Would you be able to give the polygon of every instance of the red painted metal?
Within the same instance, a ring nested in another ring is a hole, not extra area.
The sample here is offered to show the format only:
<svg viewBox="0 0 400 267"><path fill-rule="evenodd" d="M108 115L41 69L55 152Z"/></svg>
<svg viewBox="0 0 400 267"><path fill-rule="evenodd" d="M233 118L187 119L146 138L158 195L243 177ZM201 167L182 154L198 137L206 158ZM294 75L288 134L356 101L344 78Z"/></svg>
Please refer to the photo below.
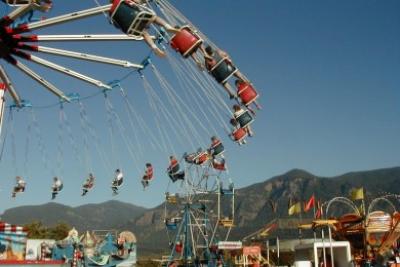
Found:
<svg viewBox="0 0 400 267"><path fill-rule="evenodd" d="M197 48L201 45L203 41L197 34L192 31L189 27L186 26L181 28L180 32L176 33L171 39L170 43L172 48L178 52L185 57L189 56L191 54L196 51Z"/></svg>
<svg viewBox="0 0 400 267"><path fill-rule="evenodd" d="M251 84L244 82L239 82L238 86L237 87L237 93L241 100L243 104L247 106L249 105L257 99L259 95Z"/></svg>
<svg viewBox="0 0 400 267"><path fill-rule="evenodd" d="M238 129L234 131L233 130L232 136L235 142L236 140L237 142L241 140L247 136L247 132L242 128L240 128Z"/></svg>

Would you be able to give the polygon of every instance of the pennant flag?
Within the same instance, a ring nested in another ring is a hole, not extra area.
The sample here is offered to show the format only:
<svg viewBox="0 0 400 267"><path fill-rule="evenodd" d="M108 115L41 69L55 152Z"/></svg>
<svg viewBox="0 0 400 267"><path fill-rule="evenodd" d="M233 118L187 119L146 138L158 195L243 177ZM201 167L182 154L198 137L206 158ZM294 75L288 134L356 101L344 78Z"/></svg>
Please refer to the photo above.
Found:
<svg viewBox="0 0 400 267"><path fill-rule="evenodd" d="M322 215L323 212L322 207L320 200L318 200L317 203L317 208L315 216L315 219L321 219Z"/></svg>
<svg viewBox="0 0 400 267"><path fill-rule="evenodd" d="M356 200L363 200L364 198L364 190L362 186L361 188L357 188L352 190L351 189L350 196L353 201Z"/></svg>
<svg viewBox="0 0 400 267"><path fill-rule="evenodd" d="M301 202L296 202L296 203L289 207L288 212L288 213L290 216L296 214L301 213Z"/></svg>
<svg viewBox="0 0 400 267"><path fill-rule="evenodd" d="M260 236L265 237L269 235L272 231L278 228L278 224L277 223L273 223L273 224L267 226L260 234Z"/></svg>
<svg viewBox="0 0 400 267"><path fill-rule="evenodd" d="M315 197L313 194L310 199L309 199L307 203L306 201L304 208L304 212L308 212L309 210L315 206Z"/></svg>

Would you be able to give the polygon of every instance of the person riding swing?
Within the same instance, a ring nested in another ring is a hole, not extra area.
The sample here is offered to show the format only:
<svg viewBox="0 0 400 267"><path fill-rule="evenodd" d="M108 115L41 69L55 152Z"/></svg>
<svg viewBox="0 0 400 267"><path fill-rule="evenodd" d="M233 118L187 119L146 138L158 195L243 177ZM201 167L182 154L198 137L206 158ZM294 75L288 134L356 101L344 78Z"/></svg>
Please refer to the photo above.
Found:
<svg viewBox="0 0 400 267"><path fill-rule="evenodd" d="M165 57L166 55L164 51L158 47L149 33L148 29L152 23L163 27L167 31L173 33L178 33L180 30L173 27L163 19L155 14L153 10L145 6L145 1L139 0L109 0L112 4L109 13L113 24L118 28L128 35L142 37L144 40L156 54L161 57Z"/></svg>
<svg viewBox="0 0 400 267"><path fill-rule="evenodd" d="M180 170L180 165L178 161L175 157L176 156L171 155L169 159L170 159L170 163L167 169L167 172L170 179L174 182L175 182L178 180L184 180L185 174L184 170Z"/></svg>
<svg viewBox="0 0 400 267"><path fill-rule="evenodd" d="M54 200L58 194L63 188L63 182L58 177L54 177L53 179L52 192L52 198L50 199Z"/></svg>
<svg viewBox="0 0 400 267"><path fill-rule="evenodd" d="M240 127L241 128L242 128L247 132L248 136L252 137L254 134L252 130L250 125L254 120L249 111L247 110L245 110L237 104L235 104L234 106L233 104L233 108L234 114L233 112L233 117L238 123Z"/></svg>
<svg viewBox="0 0 400 267"><path fill-rule="evenodd" d="M16 184L14 188L13 187L12 197L15 198L17 193L24 192L25 190L26 183L20 176L16 176Z"/></svg>
<svg viewBox="0 0 400 267"><path fill-rule="evenodd" d="M211 144L209 150L209 154L214 158L218 156L223 156L223 154L225 150L223 145L221 141L218 137L214 136L212 136L211 139Z"/></svg>
<svg viewBox="0 0 400 267"><path fill-rule="evenodd" d="M142 178L142 182L141 180L144 190L148 185L149 187L149 181L153 179L153 175L154 173L153 168L151 163L146 163L145 173Z"/></svg>
<svg viewBox="0 0 400 267"><path fill-rule="evenodd" d="M201 148L198 148L197 152L191 153L189 154L185 152L183 156L186 162L192 164L201 165L206 162L212 158L208 151Z"/></svg>
<svg viewBox="0 0 400 267"><path fill-rule="evenodd" d="M87 178L82 186L82 196L85 196L89 191L89 190L93 188L95 179L94 175L91 173L90 172L88 177L89 178Z"/></svg>
<svg viewBox="0 0 400 267"><path fill-rule="evenodd" d="M247 131L243 128L241 128L239 123L236 119L232 118L230 119L230 123L232 126L233 127L231 132L229 135L233 141L234 141L240 145L243 145L247 143L246 138L248 135Z"/></svg>
<svg viewBox="0 0 400 267"><path fill-rule="evenodd" d="M117 195L119 189L121 185L122 187L123 181L123 173L119 170L121 169L116 169L114 178L112 182L111 188L113 192L113 195Z"/></svg>
<svg viewBox="0 0 400 267"><path fill-rule="evenodd" d="M243 75L234 65L231 59L227 53L223 51L218 49L214 50L211 46L207 46L205 49L206 54L204 54L205 65L210 74L214 77L217 82L221 84L229 95L230 98L232 99L236 97L236 94L234 93L232 88L228 81L230 77L235 76L243 81L248 81Z"/></svg>

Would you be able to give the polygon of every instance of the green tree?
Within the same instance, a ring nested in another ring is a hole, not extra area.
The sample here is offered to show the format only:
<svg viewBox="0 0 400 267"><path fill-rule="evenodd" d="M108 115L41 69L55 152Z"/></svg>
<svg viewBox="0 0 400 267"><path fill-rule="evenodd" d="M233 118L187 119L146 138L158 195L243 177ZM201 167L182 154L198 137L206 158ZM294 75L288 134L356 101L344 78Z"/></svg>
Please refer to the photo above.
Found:
<svg viewBox="0 0 400 267"><path fill-rule="evenodd" d="M69 225L63 222L58 222L55 226L48 229L48 238L50 239L61 240L67 237L69 232L71 228Z"/></svg>
<svg viewBox="0 0 400 267"><path fill-rule="evenodd" d="M44 239L46 238L48 234L47 229L40 221L34 221L30 223L23 226L26 228L26 229L28 233L27 237L33 239Z"/></svg>
<svg viewBox="0 0 400 267"><path fill-rule="evenodd" d="M30 223L25 225L24 226L28 233L28 238L35 239L48 239L61 240L67 237L68 233L71 228L69 225L63 222L58 222L55 226L51 227L48 227L44 226L42 222L38 221L34 221Z"/></svg>

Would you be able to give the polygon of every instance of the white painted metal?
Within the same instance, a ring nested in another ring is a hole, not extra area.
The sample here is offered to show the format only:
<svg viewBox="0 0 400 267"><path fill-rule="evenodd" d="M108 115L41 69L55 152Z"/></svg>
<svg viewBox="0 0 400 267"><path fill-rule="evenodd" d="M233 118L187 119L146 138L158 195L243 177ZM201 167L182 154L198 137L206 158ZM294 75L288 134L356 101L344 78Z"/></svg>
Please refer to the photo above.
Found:
<svg viewBox="0 0 400 267"><path fill-rule="evenodd" d="M139 41L143 40L143 37L129 36L125 34L82 34L80 35L38 35L37 38L38 41L118 41L124 41L122 40L129 41Z"/></svg>
<svg viewBox="0 0 400 267"><path fill-rule="evenodd" d="M69 102L70 100L64 93L55 86L46 80L21 62L17 61L15 65L16 67L29 76L33 79L35 80L46 88L51 92L61 98L61 99Z"/></svg>
<svg viewBox="0 0 400 267"><path fill-rule="evenodd" d="M38 50L39 52L51 54L60 56L69 57L85 60L108 64L120 66L128 68L136 68L140 69L143 68L143 64L139 64L133 63L129 61L117 59L106 57L99 56L91 54L84 53L67 50L54 48L43 46L38 46Z"/></svg>
<svg viewBox="0 0 400 267"><path fill-rule="evenodd" d="M25 6L21 6L13 10L7 15L10 19L14 21L15 20L22 16L31 10L32 10L32 6L30 5L23 5Z"/></svg>
<svg viewBox="0 0 400 267"><path fill-rule="evenodd" d="M21 100L10 79L3 67L0 64L0 78L2 81L2 82L6 84L8 91L13 99L16 105L19 106L20 106L21 102Z"/></svg>
<svg viewBox="0 0 400 267"><path fill-rule="evenodd" d="M5 103L5 88L0 88L0 138L1 136L3 123L4 119Z"/></svg>
<svg viewBox="0 0 400 267"><path fill-rule="evenodd" d="M32 55L31 56L31 60L36 63L40 64L44 66L60 72L73 77L81 80L95 85L102 88L111 89L111 87L104 83L100 81L87 76L67 68L57 64L51 62L36 56Z"/></svg>
<svg viewBox="0 0 400 267"><path fill-rule="evenodd" d="M99 14L109 10L111 8L111 4L107 5L106 5L93 8L75 12L43 20L31 23L28 24L28 28L31 30L37 29L62 23L79 19Z"/></svg>

